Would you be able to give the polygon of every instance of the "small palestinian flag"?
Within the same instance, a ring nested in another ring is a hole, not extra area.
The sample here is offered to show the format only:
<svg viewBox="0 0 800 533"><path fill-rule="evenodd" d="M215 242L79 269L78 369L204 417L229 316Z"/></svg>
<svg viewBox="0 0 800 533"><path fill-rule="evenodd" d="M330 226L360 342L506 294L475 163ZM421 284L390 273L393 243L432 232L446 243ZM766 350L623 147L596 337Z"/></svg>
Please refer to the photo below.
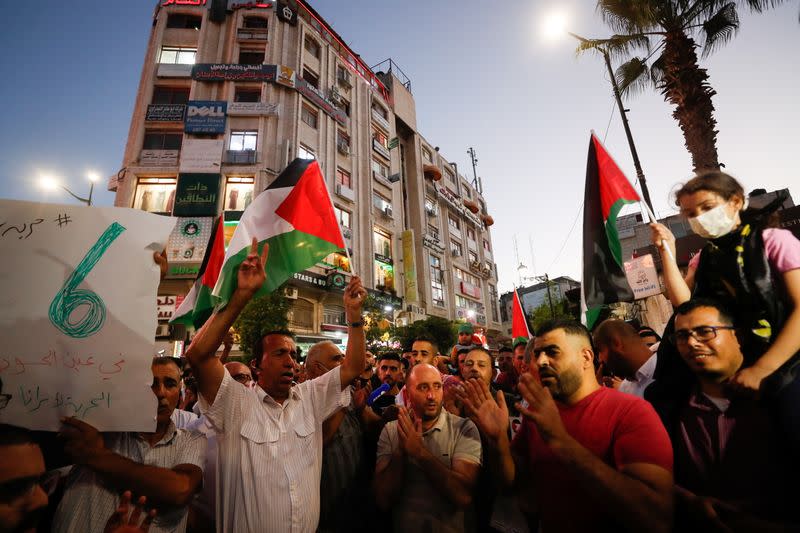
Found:
<svg viewBox="0 0 800 533"><path fill-rule="evenodd" d="M345 250L345 243L325 181L316 160L295 159L252 203L243 214L229 244L222 269L213 291L213 297L217 308L224 308L236 288L238 267L247 256L254 236L259 244L259 253L263 248L264 243L269 243L269 252L266 266L267 280L255 296L260 296L272 292L295 273L300 272L314 265L331 253Z"/></svg>
<svg viewBox="0 0 800 533"><path fill-rule="evenodd" d="M514 291L512 303L512 338L523 337L529 339L532 337L530 330L516 287Z"/></svg>
<svg viewBox="0 0 800 533"><path fill-rule="evenodd" d="M183 324L190 328L198 329L212 314L214 307L212 292L221 271L225 255L223 221L224 217L220 216L212 231L210 245L207 249L196 281L176 311L171 323Z"/></svg>
<svg viewBox="0 0 800 533"><path fill-rule="evenodd" d="M623 266L621 247L616 224L617 216L624 205L640 201L639 195L593 133L590 140L587 164L584 207L583 245L582 307L585 314L585 324L591 329L598 317L603 306L611 303L623 301L633 301L633 293L627 281Z"/></svg>

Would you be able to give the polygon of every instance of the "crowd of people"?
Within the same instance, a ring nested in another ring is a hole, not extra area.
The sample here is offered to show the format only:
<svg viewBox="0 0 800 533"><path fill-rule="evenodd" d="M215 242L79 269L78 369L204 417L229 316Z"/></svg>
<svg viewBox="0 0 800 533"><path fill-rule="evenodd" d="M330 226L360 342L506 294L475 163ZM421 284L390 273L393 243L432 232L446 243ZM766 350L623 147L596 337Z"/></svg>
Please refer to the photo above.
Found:
<svg viewBox="0 0 800 533"><path fill-rule="evenodd" d="M419 336L398 352L368 352L362 312L366 293L358 277L353 277L342 296L349 335L345 353L329 340L312 345L302 361L291 331L267 331L253 348L253 363L227 362L232 322L264 282L267 247L260 256L255 242L237 274L237 289L227 306L213 315L195 335L182 360L160 356L152 362L152 389L159 403L154 433L101 433L81 420L66 418L54 444L23 428L0 425L0 531L116 532L379 531L459 532L524 531L800 531L792 505L800 495L795 479L799 460L800 243L789 232L772 227L768 211L747 210L742 188L728 175L715 171L695 177L677 192L677 204L696 232L709 240L683 277L675 264L674 237L664 225L652 224L654 242L661 248L667 292L676 311L663 334L611 317L590 330L575 320L553 320L539 327L532 339L518 338L492 351L467 323L459 327L456 346L438 346L433 337ZM60 480L51 454L65 456Z"/></svg>

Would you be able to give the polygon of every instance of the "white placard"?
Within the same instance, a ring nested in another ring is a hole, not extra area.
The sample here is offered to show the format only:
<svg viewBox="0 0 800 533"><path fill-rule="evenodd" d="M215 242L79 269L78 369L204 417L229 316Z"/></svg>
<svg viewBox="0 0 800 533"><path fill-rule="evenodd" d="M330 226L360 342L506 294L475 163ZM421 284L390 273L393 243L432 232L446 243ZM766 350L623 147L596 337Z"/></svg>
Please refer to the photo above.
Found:
<svg viewBox="0 0 800 533"><path fill-rule="evenodd" d="M39 430L58 430L62 416L75 416L103 431L153 431L156 423L156 399L151 390L157 291L160 270L153 260L153 251L161 251L176 220L128 208L101 208L0 200L0 339L0 374L3 395L10 395L7 405L0 410L0 421Z"/></svg>
<svg viewBox="0 0 800 533"><path fill-rule="evenodd" d="M628 282L634 294L635 299L640 299L658 294L662 292L652 254L647 254L624 262L624 266Z"/></svg>
<svg viewBox="0 0 800 533"><path fill-rule="evenodd" d="M220 139L194 139L184 137L181 149L179 171L182 173L219 173L221 168L222 153L224 145L224 140Z"/></svg>

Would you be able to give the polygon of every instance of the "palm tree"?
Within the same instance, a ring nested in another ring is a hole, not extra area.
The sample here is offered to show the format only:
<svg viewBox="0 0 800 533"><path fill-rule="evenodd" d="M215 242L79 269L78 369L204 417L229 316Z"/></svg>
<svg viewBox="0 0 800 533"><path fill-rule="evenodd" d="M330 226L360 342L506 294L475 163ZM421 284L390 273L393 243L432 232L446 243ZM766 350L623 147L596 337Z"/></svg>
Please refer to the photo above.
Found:
<svg viewBox="0 0 800 533"><path fill-rule="evenodd" d="M694 171L720 168L716 144L717 133L712 96L716 93L709 83L707 71L698 65L697 47L704 58L731 40L738 30L739 22L737 7L744 6L757 13L780 4L785 0L598 0L597 7L603 19L617 33L608 39L593 39L582 41L577 50L578 53L590 50L604 51L615 57L628 57L635 51L644 51L647 55L631 57L617 69L615 76L623 93L631 93L650 87L656 87L674 107L673 117L677 120L683 133L686 147L692 156ZM697 44L696 38L701 39L702 45Z"/></svg>

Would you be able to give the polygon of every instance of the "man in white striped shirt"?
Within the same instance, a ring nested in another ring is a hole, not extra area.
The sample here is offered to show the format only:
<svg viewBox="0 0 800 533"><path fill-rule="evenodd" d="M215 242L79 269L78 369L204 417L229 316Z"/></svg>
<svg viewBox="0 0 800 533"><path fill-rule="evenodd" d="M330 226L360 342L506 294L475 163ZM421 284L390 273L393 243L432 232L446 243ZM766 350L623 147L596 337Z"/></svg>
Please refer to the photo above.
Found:
<svg viewBox="0 0 800 533"><path fill-rule="evenodd" d="M341 366L317 378L292 386L296 346L290 332L267 333L255 347L254 355L260 359L258 388L248 389L235 382L215 354L225 334L241 311L265 280L266 246L262 258L254 245L237 273L237 289L227 306L212 317L197 334L186 353L198 380L201 407L219 435L218 448L217 532L314 532L319 518L323 421L336 411L348 405L350 398L347 387L364 370L366 346L361 312L366 293L358 277L353 277L343 294L349 337L345 359Z"/></svg>

